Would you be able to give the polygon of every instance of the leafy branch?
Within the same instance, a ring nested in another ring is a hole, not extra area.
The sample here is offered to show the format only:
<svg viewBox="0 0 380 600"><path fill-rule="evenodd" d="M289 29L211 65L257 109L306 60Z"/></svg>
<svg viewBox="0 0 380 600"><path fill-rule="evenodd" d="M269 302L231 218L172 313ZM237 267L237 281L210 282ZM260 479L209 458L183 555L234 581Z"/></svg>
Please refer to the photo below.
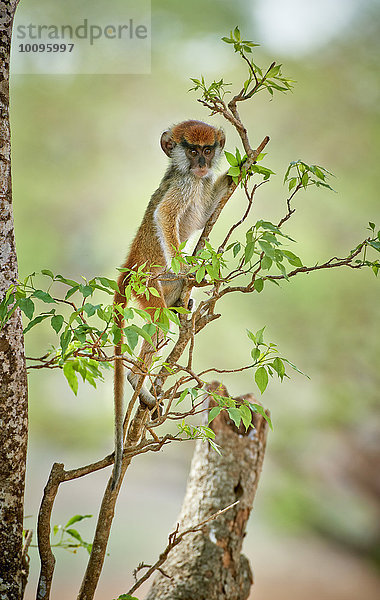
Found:
<svg viewBox="0 0 380 600"><path fill-rule="evenodd" d="M265 219L253 221L251 217L257 195L276 173L262 164L269 138L265 137L257 147L251 145L246 128L238 112L239 102L250 100L261 91L286 93L291 90L294 82L282 74L282 66L273 62L266 68L260 67L251 57L257 44L243 39L237 26L224 41L240 56L248 73L238 92L226 101L231 86L221 78L207 85L204 77L192 78L193 90L200 93L199 102L211 111L211 115L220 114L239 134L242 148L224 152L229 168L229 187L208 221L192 253L182 243L172 260L170 272L151 273L145 265L130 271L125 294L127 299L143 297L147 301L158 293L153 280L176 276L186 281L181 295L182 306L159 309L150 312L131 306L113 305L111 299L118 288L115 280L103 276L77 281L45 269L39 274L34 273L10 287L0 304L0 326L5 327L15 310L20 309L26 319L25 334L36 326L52 328L55 343L38 358L28 358L29 369L61 369L73 393L78 394L79 378L93 386L103 379L105 369L111 369L116 358L139 374L140 380L129 402L124 424L125 444L121 481L114 492L108 483L103 499L87 571L82 587L90 597L101 570L117 497L123 477L133 458L148 451L157 451L169 443L191 439L203 439L218 452L212 421L222 412L237 426L246 432L253 426L255 413L261 414L271 426L270 418L259 403L244 399L234 399L216 391L207 391L204 376L212 372L237 374L246 370L251 372L260 392L264 393L272 376L284 381L292 370L302 372L279 352L275 343L264 340L264 327L255 332L247 330L252 345L248 365L222 369L212 366L198 370L194 367L197 334L222 315L216 311L221 298L232 293L262 293L269 282L277 286L299 274L346 266L354 269L369 268L377 275L380 263L374 256L380 251L380 234L374 223L369 222L369 234L342 258L334 257L307 266L295 250L295 242L286 232L286 224L295 215L294 199L313 186L318 189L333 190L329 183L331 174L326 168L299 160L291 162L285 172L284 183L287 189L284 200L284 213L277 224ZM48 598L54 569L54 560L50 544L50 516L59 485L111 465L114 457L110 455L92 464L66 472L61 464L53 465L39 513L38 540L41 559L40 597ZM238 187L246 198L246 207L217 244L210 243L210 234L223 208ZM152 393L162 408L162 414L154 419L147 408L138 404L138 392L146 378L150 383ZM153 352L162 351L148 367L139 356L137 350L140 340L148 341ZM160 569L168 553L183 537L176 531L163 554L139 581L145 580L154 570ZM187 308L192 288L200 288L204 293L192 314ZM84 542L68 522L61 532L72 537L89 551L91 545ZM207 425L189 425L187 417L209 412ZM114 357L114 349L122 334L124 339L120 356ZM115 318L120 313L125 323L122 332ZM205 407L205 397L212 394L212 407Z"/></svg>

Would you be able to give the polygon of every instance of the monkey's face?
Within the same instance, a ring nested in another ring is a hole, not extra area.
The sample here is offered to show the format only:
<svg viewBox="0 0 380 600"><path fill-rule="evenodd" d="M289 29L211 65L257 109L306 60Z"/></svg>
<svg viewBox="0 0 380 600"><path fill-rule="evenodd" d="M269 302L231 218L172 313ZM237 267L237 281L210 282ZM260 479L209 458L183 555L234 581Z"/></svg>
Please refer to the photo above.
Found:
<svg viewBox="0 0 380 600"><path fill-rule="evenodd" d="M184 174L189 173L198 178L202 178L207 177L215 166L219 159L225 142L225 137L223 131L205 123L193 120L189 120L178 124L171 129L163 133L161 139L161 146L165 153L172 159L174 164L179 171Z"/></svg>
<svg viewBox="0 0 380 600"><path fill-rule="evenodd" d="M184 149L189 165L189 171L197 177L202 178L208 175L212 167L212 163L215 156L216 145L211 146L207 145L204 146L194 145L182 142L182 146Z"/></svg>

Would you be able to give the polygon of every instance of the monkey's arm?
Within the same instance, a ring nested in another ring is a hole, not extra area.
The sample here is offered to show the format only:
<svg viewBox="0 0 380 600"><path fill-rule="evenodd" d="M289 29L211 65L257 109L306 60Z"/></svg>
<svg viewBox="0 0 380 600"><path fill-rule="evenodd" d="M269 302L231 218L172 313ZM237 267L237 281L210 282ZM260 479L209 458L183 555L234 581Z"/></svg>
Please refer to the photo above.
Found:
<svg viewBox="0 0 380 600"><path fill-rule="evenodd" d="M213 194L214 196L218 196L219 199L227 192L228 188L232 181L232 177L227 173L229 172L225 172L216 179L213 186Z"/></svg>
<svg viewBox="0 0 380 600"><path fill-rule="evenodd" d="M232 180L231 176L226 172L217 178L213 185L209 199L208 206L206 207L205 218L205 223L214 211L218 205L223 196L227 193L229 185L231 184Z"/></svg>

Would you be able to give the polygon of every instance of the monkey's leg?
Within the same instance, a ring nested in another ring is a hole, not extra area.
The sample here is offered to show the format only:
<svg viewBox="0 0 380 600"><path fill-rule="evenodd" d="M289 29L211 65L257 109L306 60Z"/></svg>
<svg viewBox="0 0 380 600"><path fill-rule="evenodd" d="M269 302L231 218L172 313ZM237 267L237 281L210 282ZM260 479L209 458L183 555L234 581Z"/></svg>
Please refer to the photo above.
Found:
<svg viewBox="0 0 380 600"><path fill-rule="evenodd" d="M167 306L171 307L182 306L180 300L183 287L186 279L179 274L178 275L168 272L163 275L162 279L159 280L161 285ZM193 310L194 300L190 297L188 302L186 308L191 311Z"/></svg>
<svg viewBox="0 0 380 600"><path fill-rule="evenodd" d="M157 352L148 341L144 340L140 351L138 363L141 365L141 369L135 371L133 367L128 373L127 378L134 390L136 389L142 375L141 372L147 372L149 369L152 363L154 355ZM144 382L138 395L140 399L148 408L152 409L156 407L157 403L156 399L146 386ZM160 338L159 343L163 338L163 334L158 336Z"/></svg>
<svg viewBox="0 0 380 600"><path fill-rule="evenodd" d="M143 373L148 372L153 360L155 354L159 351L146 340L143 341L138 359L138 362L141 368L136 368L132 367L127 376L129 382L135 390ZM163 291L158 280L155 285L160 295L159 297L151 295L149 299L143 298L138 298L138 302L140 307L151 315L153 322L154 313L158 309L167 307L164 297ZM142 402L151 409L157 407L157 401L153 394L148 390L144 382L138 396ZM153 342L158 348L164 339L164 334L161 329L157 327Z"/></svg>
<svg viewBox="0 0 380 600"><path fill-rule="evenodd" d="M151 295L148 301L144 298L138 298L140 307L150 313L153 319L154 314L157 308L165 308L178 305L185 280L182 276L169 272L165 272L160 279L155 281L155 285L160 295L159 297ZM152 363L156 350L148 341L144 340L139 355L139 362L141 365L141 370L134 370L133 368L129 371L127 379L135 390L141 377L141 371L148 371ZM140 400L151 409L157 407L157 401L153 394L148 390L144 383L138 396ZM158 347L164 339L164 334L161 329L157 328L154 341ZM189 300L189 310L192 305L193 300Z"/></svg>
<svg viewBox="0 0 380 600"><path fill-rule="evenodd" d="M169 271L162 275L162 278L159 279L159 283L162 291L163 297L165 300L165 306L170 307L177 306L179 301L184 284L184 279L181 275L173 273Z"/></svg>

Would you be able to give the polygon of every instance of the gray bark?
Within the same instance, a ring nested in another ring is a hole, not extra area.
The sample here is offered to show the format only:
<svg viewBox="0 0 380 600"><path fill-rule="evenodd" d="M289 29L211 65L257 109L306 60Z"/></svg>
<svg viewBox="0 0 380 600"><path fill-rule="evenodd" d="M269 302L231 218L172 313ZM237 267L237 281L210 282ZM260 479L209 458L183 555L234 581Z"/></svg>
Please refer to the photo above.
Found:
<svg viewBox="0 0 380 600"><path fill-rule="evenodd" d="M0 550L0 599L17 600L22 599L25 580L23 572L22 545L24 487L27 438L27 388L22 326L20 313L18 309L0 332ZM9 108L9 64L12 27L17 0L0 1L0 241L0 301L11 284L17 282L18 274L13 225L11 182Z"/></svg>
<svg viewBox="0 0 380 600"><path fill-rule="evenodd" d="M260 415L255 415L254 428L245 433L244 428L237 429L224 411L211 424L216 436L216 441L221 447L222 455L218 454L202 441L197 442L187 486L186 494L179 519L180 531L195 525L213 514L238 500L239 504L204 526L202 531L187 535L177 547L171 551L163 567L166 577L159 572L145 600L245 600L249 595L253 579L248 560L241 552L246 526L257 488L265 450L268 423ZM220 385L215 381L212 385L215 390ZM254 402L253 396L244 396Z"/></svg>

